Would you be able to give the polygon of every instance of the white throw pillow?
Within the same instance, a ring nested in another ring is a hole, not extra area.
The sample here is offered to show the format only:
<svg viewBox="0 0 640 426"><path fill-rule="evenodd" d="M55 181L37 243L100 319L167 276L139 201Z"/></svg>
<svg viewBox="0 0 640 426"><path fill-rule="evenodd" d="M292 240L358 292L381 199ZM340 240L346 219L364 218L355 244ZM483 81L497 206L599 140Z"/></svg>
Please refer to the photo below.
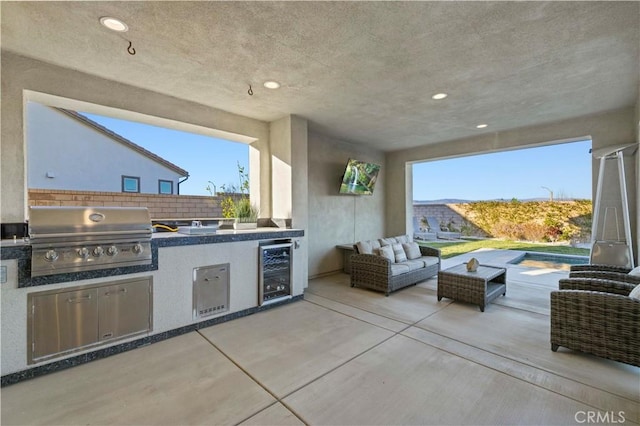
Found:
<svg viewBox="0 0 640 426"><path fill-rule="evenodd" d="M403 245L399 243L395 244L393 244L392 247L396 263L399 263L407 261L407 257L403 248Z"/></svg>
<svg viewBox="0 0 640 426"><path fill-rule="evenodd" d="M378 250L378 254L388 259L390 262L395 263L395 256L393 251L392 246L388 245L389 246L384 246L379 248Z"/></svg>
<svg viewBox="0 0 640 426"><path fill-rule="evenodd" d="M356 244L358 251L359 254L371 254L373 253L373 249L372 244L368 241L361 241Z"/></svg>
<svg viewBox="0 0 640 426"><path fill-rule="evenodd" d="M418 244L414 242L408 242L410 243L406 243L402 244L404 250L406 254L407 259L411 260L420 258L422 255Z"/></svg>
<svg viewBox="0 0 640 426"><path fill-rule="evenodd" d="M640 266L637 266L628 273L628 275L636 276L640 276Z"/></svg>
<svg viewBox="0 0 640 426"><path fill-rule="evenodd" d="M402 235L400 236L396 236L395 238L397 242L401 244L409 242L408 235Z"/></svg>
<svg viewBox="0 0 640 426"><path fill-rule="evenodd" d="M629 297L636 300L640 300L640 284L639 284L629 293Z"/></svg>
<svg viewBox="0 0 640 426"><path fill-rule="evenodd" d="M396 240L394 237L387 237L389 238L384 238L379 240L381 246L390 246L398 242Z"/></svg>

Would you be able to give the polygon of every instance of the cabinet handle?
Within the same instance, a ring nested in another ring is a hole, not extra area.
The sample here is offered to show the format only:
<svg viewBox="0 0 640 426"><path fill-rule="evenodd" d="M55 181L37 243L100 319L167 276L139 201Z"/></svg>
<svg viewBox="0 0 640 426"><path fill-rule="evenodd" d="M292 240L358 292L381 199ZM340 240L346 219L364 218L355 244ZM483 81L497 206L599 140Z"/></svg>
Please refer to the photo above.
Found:
<svg viewBox="0 0 640 426"><path fill-rule="evenodd" d="M123 288L114 293L110 292L106 292L105 291L104 296L109 296L113 294L121 293L122 294L127 293L127 289L125 288Z"/></svg>
<svg viewBox="0 0 640 426"><path fill-rule="evenodd" d="M72 303L77 302L87 301L91 299L91 295L87 295L85 296L84 296L76 298L68 298L67 301L68 303Z"/></svg>

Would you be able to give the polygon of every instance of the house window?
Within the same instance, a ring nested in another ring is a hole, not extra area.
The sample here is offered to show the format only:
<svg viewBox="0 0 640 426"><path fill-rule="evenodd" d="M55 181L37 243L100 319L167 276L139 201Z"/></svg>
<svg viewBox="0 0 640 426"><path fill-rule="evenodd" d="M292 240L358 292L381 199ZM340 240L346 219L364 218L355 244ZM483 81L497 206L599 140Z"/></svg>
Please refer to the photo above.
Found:
<svg viewBox="0 0 640 426"><path fill-rule="evenodd" d="M140 191L140 177L126 176L122 175L122 192L126 192L139 193Z"/></svg>
<svg viewBox="0 0 640 426"><path fill-rule="evenodd" d="M159 180L159 194L173 194L173 181L163 180Z"/></svg>

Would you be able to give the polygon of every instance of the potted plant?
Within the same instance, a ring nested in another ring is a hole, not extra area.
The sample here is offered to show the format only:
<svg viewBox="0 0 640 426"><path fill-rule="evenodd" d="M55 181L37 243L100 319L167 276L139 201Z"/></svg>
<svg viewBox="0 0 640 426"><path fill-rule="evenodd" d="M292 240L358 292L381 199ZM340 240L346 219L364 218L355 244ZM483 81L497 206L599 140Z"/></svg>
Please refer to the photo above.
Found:
<svg viewBox="0 0 640 426"><path fill-rule="evenodd" d="M257 221L259 213L259 209L255 205L251 203L249 196L249 175L242 166L238 163L239 188L232 184L228 190L225 185L221 185L222 192L226 192L227 196L221 203L223 218L233 219L233 229L253 229L257 228ZM215 184L209 180L210 185L206 188L213 196L215 189ZM214 191L210 190L213 185Z"/></svg>
<svg viewBox="0 0 640 426"><path fill-rule="evenodd" d="M257 222L259 211L255 205L250 202L250 199L243 196L235 200L234 201L234 216L235 218L234 229L253 229L257 228Z"/></svg>

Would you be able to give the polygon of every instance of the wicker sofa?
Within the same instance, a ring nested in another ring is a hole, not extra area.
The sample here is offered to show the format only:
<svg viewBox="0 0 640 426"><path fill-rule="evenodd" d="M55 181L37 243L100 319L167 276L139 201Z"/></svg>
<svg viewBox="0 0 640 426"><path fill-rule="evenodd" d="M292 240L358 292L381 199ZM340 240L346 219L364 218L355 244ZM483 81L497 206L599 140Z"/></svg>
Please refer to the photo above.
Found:
<svg viewBox="0 0 640 426"><path fill-rule="evenodd" d="M559 280L559 291L551 292L551 324L550 335L551 349L555 352L561 346L640 367L640 300L629 297L629 293L636 287L635 283L598 278L589 278L584 276L591 272L584 270L580 271L572 277ZM602 276L600 272L594 271L595 275ZM602 271L607 274L612 271Z"/></svg>
<svg viewBox="0 0 640 426"><path fill-rule="evenodd" d="M399 262L392 261L376 253L383 244L409 244L414 243L409 235L404 236L385 238L386 239L364 241L354 244L355 254L351 256L351 287L362 287L384 292L387 297L392 292L405 287L413 285L437 275L441 265L440 250L428 247L418 246L420 252L417 258ZM403 243L397 241L406 241Z"/></svg>

